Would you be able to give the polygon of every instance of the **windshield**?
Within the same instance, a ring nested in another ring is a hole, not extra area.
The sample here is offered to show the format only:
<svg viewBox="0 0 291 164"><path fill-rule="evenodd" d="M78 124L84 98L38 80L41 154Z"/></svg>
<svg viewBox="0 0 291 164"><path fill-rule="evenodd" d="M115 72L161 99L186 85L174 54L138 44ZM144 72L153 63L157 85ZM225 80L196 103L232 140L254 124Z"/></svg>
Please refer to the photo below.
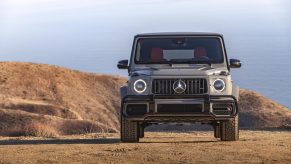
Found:
<svg viewBox="0 0 291 164"><path fill-rule="evenodd" d="M216 63L223 63L223 57L221 43L220 39L215 37L206 37L202 38L190 37L184 37L178 38L142 38L138 39L137 44L135 59L135 64L183 64L187 63L191 64L200 63L209 63L207 64Z"/></svg>

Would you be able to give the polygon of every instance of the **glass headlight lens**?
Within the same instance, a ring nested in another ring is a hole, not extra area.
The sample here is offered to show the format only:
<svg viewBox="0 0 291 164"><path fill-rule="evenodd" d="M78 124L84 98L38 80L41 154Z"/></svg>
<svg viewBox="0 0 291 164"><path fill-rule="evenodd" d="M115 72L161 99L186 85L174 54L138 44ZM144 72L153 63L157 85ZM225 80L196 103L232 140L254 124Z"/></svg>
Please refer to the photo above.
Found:
<svg viewBox="0 0 291 164"><path fill-rule="evenodd" d="M140 79L138 81L137 79L134 83L134 90L138 93L143 93L146 89L146 82L144 80Z"/></svg>
<svg viewBox="0 0 291 164"><path fill-rule="evenodd" d="M214 88L218 91L223 91L225 88L225 82L221 79L216 79L213 84Z"/></svg>

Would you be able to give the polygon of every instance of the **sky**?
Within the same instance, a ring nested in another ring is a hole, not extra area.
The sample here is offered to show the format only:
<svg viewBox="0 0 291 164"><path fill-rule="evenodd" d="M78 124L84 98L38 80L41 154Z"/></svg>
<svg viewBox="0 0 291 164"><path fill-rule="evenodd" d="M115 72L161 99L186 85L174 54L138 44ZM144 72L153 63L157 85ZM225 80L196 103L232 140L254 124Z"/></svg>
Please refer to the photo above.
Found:
<svg viewBox="0 0 291 164"><path fill-rule="evenodd" d="M233 71L233 78L243 88L253 89L291 107L291 91L281 92L282 88L290 88L291 75L289 71L291 67L289 63L291 48L291 1L287 0L195 0L138 0L108 0L104 1L96 0L0 0L0 61L22 61L52 64L83 71L127 76L127 72L116 68L117 61L123 59L129 59L134 34L152 32L217 32L224 35L227 51L230 58L239 58L243 63L243 68ZM271 85L280 87L272 89Z"/></svg>
<svg viewBox="0 0 291 164"><path fill-rule="evenodd" d="M173 0L142 0L140 1L128 0L121 1L117 0L95 1L85 0L80 1L72 0L0 0L0 60L10 60L29 61L61 65L67 67L92 72L115 73L109 66L98 67L98 61L102 62L106 62L112 66L119 59L128 58L130 51L132 39L135 34L145 32L170 31L203 31L220 32L227 36L242 35L253 35L254 31L256 35L264 34L267 31L278 31L281 36L290 31L289 12L288 1L272 0L241 0L237 1L225 0L218 1L212 0L200 0L196 1L184 0L179 1Z"/></svg>

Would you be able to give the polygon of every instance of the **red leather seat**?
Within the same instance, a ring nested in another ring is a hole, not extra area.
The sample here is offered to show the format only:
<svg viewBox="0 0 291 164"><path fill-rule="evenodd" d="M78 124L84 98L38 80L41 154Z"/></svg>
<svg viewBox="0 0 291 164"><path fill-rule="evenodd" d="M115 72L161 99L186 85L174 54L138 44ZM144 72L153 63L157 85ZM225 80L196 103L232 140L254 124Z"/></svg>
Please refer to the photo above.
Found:
<svg viewBox="0 0 291 164"><path fill-rule="evenodd" d="M194 54L194 58L197 58L207 56L207 52L205 48L203 47L197 47L196 49L195 47Z"/></svg>
<svg viewBox="0 0 291 164"><path fill-rule="evenodd" d="M154 62L158 62L163 60L163 49L161 48L152 48L151 53L151 61Z"/></svg>

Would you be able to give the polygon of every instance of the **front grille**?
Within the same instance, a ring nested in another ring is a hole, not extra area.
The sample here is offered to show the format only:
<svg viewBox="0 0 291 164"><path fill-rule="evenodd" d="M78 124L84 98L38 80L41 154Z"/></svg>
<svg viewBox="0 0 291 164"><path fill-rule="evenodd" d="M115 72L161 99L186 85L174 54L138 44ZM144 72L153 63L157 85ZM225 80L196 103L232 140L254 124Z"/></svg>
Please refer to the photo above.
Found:
<svg viewBox="0 0 291 164"><path fill-rule="evenodd" d="M203 108L202 104L157 104L157 112L160 113L201 113L203 110Z"/></svg>
<svg viewBox="0 0 291 164"><path fill-rule="evenodd" d="M207 80L202 78L197 78L193 79L154 79L152 83L152 93L155 94L162 94L167 95L180 94L184 95L197 94L202 94L207 93L208 89L207 84ZM179 80L181 80L185 82L186 86L186 90L182 93L176 93L173 88L174 81L175 82Z"/></svg>

